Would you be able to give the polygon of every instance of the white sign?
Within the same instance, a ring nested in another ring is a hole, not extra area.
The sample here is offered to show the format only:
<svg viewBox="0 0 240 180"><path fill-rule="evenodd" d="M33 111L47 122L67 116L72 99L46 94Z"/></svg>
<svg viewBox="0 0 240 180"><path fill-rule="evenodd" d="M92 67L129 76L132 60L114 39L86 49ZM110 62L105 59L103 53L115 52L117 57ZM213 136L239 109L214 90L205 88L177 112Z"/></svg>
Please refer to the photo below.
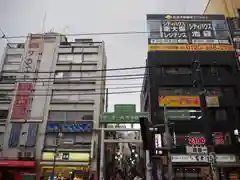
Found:
<svg viewBox="0 0 240 180"><path fill-rule="evenodd" d="M198 156L194 155L190 156L191 155L172 155L172 162L208 162L208 158L207 155L202 155ZM216 161L221 163L232 162L236 162L236 156L234 155L218 154L220 155L216 155Z"/></svg>

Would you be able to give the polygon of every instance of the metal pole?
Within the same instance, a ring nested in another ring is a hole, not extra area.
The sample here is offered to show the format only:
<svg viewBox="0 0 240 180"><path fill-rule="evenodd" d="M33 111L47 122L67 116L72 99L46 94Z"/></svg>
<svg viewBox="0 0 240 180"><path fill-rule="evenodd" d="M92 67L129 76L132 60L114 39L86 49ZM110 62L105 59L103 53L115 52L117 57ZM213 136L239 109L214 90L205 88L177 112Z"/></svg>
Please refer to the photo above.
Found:
<svg viewBox="0 0 240 180"><path fill-rule="evenodd" d="M202 113L202 119L204 124L206 143L208 151L208 158L210 157L209 155L211 154L215 154L214 152L214 148L213 144L212 135L211 123L208 110L206 98L206 90L204 87L203 79L201 71L200 62L198 58L198 57L194 60L193 65L194 65L194 69L196 72L196 80L195 82L199 89L199 94L200 106ZM215 173L213 172L212 163L209 163L209 168L210 172L211 180L214 180L216 176L214 176Z"/></svg>
<svg viewBox="0 0 240 180"><path fill-rule="evenodd" d="M164 119L165 131L166 137L165 141L167 141L168 155L167 154L168 158L168 180L172 180L172 164L171 151L170 153L171 147L171 137L169 127L167 112L167 108L165 104L164 106Z"/></svg>
<svg viewBox="0 0 240 180"><path fill-rule="evenodd" d="M103 180L104 178L104 171L103 173L104 169L104 137L105 139L104 134L104 130L102 127L101 134L101 143L100 141L101 144L100 149L101 147L100 152L100 167L99 180Z"/></svg>
<svg viewBox="0 0 240 180"><path fill-rule="evenodd" d="M108 112L108 88L106 88L106 97L105 108L105 112Z"/></svg>

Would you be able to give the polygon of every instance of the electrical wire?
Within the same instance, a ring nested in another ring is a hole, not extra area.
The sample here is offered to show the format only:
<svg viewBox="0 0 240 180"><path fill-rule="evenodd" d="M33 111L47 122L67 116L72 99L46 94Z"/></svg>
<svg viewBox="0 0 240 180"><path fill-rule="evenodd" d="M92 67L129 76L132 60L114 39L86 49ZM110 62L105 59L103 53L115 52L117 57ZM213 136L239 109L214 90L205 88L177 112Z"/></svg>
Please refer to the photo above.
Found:
<svg viewBox="0 0 240 180"><path fill-rule="evenodd" d="M109 90L113 89L113 90L117 89L121 90L122 89L140 88L143 86L141 85L136 85L134 86L128 86L118 87L102 88L93 88L96 90L102 90L109 89ZM12 86L10 86L8 87L13 89L0 89L0 94L1 96L1 92L7 92L5 93L13 91L16 88ZM66 91L83 91L85 90L86 91L90 88L85 88L81 89L71 89L73 90L69 89ZM52 88L52 90L57 91L65 91L67 90L66 89ZM47 91L44 89L39 89L35 88L32 90L41 91ZM66 86L63 88L67 88ZM42 85L38 85L41 86L42 88ZM25 91L20 91L23 92ZM6 87L5 85L4 87Z"/></svg>
<svg viewBox="0 0 240 180"><path fill-rule="evenodd" d="M123 74L121 75L117 75L101 76L93 76L81 77L83 76L76 77L74 76L66 77L66 79L63 77L64 78L53 77L49 77L45 78L47 77L42 78L44 77L27 78L28 79L25 81L32 80L40 79L43 80L49 80L53 79L57 80L70 80L75 79L84 80L88 79L87 80L98 78L102 78L98 80L109 80L106 78L121 77L132 77L136 76L136 77L140 76L144 76L144 74ZM25 78L21 78L21 77L19 78L15 78L18 80L22 80L27 79Z"/></svg>
<svg viewBox="0 0 240 180"><path fill-rule="evenodd" d="M125 35L142 34L148 34L151 32L147 31L123 31L121 32L100 32L84 33L70 33L62 34L54 32L56 33L52 34L54 33L44 33L43 36L46 35L46 36L50 35L57 36L66 36L70 37L77 36L90 36L107 35ZM11 39L27 38L31 38L31 34L30 36L26 35L20 35L18 36L10 36L0 37L0 39L6 38ZM159 33L159 34L164 31L154 31L154 33ZM217 30L218 32L221 31L227 31L223 29L224 30L220 29L222 30ZM187 30L184 32L192 32L191 30ZM41 35L40 32L39 35ZM87 42L85 43L90 43L88 42Z"/></svg>
<svg viewBox="0 0 240 180"><path fill-rule="evenodd" d="M139 93L143 91L139 90L137 91L123 91L111 92L105 93L107 92L97 93L76 93L56 94L56 95L52 92L53 93L34 94L36 93L29 94L25 94L22 92L20 92L24 94L12 93L14 94L6 94L3 98L5 97L20 96L34 97L35 96L66 96L77 95L81 96L90 95L98 95L115 94L124 94L135 93ZM72 91L70 90L65 90L68 91ZM1 102L1 98L0 96L0 100Z"/></svg>
<svg viewBox="0 0 240 180"><path fill-rule="evenodd" d="M63 70L47 71L30 72L24 72L25 73L39 73L39 74L43 73L47 73L51 74L49 73L65 72L91 72L108 71L122 71L129 70L144 69L149 68L160 67L160 65L152 65L150 66L134 66L130 67L118 68L108 68L104 69L88 70L84 71L78 70L67 70L69 71ZM21 72L15 71L17 72L9 71L1 71L4 73L24 73L22 72ZM74 65L72 64L67 64L70 65ZM57 65L59 65L58 63Z"/></svg>
<svg viewBox="0 0 240 180"><path fill-rule="evenodd" d="M104 32L82 33L70 33L64 34L56 33L52 34L54 33L43 33L46 35L63 36L70 36L68 37L75 36L87 36L92 35L90 36L103 35L124 35L141 34L146 34L150 32L144 31L126 31L124 32ZM23 38L27 38L32 36L25 35L21 35L19 36L5 36L4 38L14 39ZM3 37L0 37L0 39L3 39Z"/></svg>

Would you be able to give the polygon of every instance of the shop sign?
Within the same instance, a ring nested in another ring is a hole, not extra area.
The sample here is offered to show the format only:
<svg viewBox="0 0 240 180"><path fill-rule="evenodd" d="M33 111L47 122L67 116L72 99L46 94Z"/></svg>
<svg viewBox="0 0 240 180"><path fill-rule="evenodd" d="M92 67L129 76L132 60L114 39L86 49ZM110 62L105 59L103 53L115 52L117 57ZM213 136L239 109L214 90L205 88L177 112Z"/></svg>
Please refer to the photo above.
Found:
<svg viewBox="0 0 240 180"><path fill-rule="evenodd" d="M159 96L159 106L162 107L164 106L169 107L200 107L200 101L199 96ZM210 107L219 107L219 100L217 96L207 96L206 98L207 106Z"/></svg>
<svg viewBox="0 0 240 180"><path fill-rule="evenodd" d="M181 162L208 162L208 156L206 155L199 155L201 156L193 155L172 155L172 162L178 163ZM234 155L216 155L216 161L219 163L236 162L236 156Z"/></svg>
<svg viewBox="0 0 240 180"><path fill-rule="evenodd" d="M48 123L47 126L47 132L66 132L64 133L71 132L75 132L79 133L82 132L80 133L92 132L92 128L93 124L92 122L85 122L83 123Z"/></svg>
<svg viewBox="0 0 240 180"><path fill-rule="evenodd" d="M35 161L22 161L6 160L1 160L0 162L0 166L3 167L34 167L35 165Z"/></svg>
<svg viewBox="0 0 240 180"><path fill-rule="evenodd" d="M170 15L165 15L163 14L155 15L147 15L147 22L149 35L148 40L148 51L233 51L233 47L232 43L230 39L230 35L228 27L224 15L176 15L178 14Z"/></svg>
<svg viewBox="0 0 240 180"><path fill-rule="evenodd" d="M116 104L114 107L114 112L108 112L104 113L101 119L101 123L139 123L139 118L142 117L148 117L148 113L142 112L136 112L136 106L133 104Z"/></svg>
<svg viewBox="0 0 240 180"><path fill-rule="evenodd" d="M85 153L69 152L61 152L57 154L56 159L56 160L65 161L63 160L68 161L80 161L84 162L89 161L90 155L89 153ZM51 152L44 152L42 156L42 160L50 161L54 160L55 153Z"/></svg>

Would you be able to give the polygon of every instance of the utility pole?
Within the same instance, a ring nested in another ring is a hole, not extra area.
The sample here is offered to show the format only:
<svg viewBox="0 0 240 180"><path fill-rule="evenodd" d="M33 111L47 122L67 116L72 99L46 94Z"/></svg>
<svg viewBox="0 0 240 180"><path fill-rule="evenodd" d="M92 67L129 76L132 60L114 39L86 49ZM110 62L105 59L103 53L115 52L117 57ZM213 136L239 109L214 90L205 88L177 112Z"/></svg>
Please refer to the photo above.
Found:
<svg viewBox="0 0 240 180"><path fill-rule="evenodd" d="M108 97L109 93L108 92L108 88L106 88L106 97L105 108L105 112L108 112Z"/></svg>
<svg viewBox="0 0 240 180"><path fill-rule="evenodd" d="M62 132L58 132L56 136L56 146L54 152L53 166L52 171L51 180L54 180L55 172L56 161L58 154L59 154L58 149L61 143L61 139L63 135L63 133Z"/></svg>
<svg viewBox="0 0 240 180"><path fill-rule="evenodd" d="M204 84L201 69L200 62L198 56L193 60L193 71L196 73L195 76L196 77L193 84L199 89L199 94L200 106L202 113L202 120L204 125L206 142L208 152L209 166L209 170L211 178L211 180L215 180L216 178L216 167L215 169L216 161L216 156L214 150L213 140L211 123L207 105L206 96L206 89L204 88Z"/></svg>
<svg viewBox="0 0 240 180"><path fill-rule="evenodd" d="M168 180L172 180L173 179L172 174L173 176L172 163L171 150L172 140L169 128L169 124L168 120L167 109L166 105L164 105L164 121L165 129L164 138L164 142L166 143L165 145L167 146L167 150L168 154L167 152L168 166Z"/></svg>

